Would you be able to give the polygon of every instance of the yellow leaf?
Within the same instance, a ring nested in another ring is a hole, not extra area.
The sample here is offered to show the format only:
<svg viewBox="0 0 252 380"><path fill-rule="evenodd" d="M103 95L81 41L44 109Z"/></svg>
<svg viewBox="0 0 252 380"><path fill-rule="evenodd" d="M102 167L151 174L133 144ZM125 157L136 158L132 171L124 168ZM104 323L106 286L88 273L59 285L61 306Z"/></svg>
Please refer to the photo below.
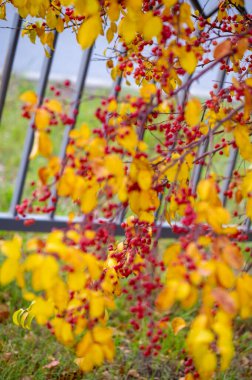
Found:
<svg viewBox="0 0 252 380"><path fill-rule="evenodd" d="M93 319L100 318L100 317L104 316L105 308L105 302L103 296L99 295L95 295L93 294L90 301L90 306L89 310L90 318Z"/></svg>
<svg viewBox="0 0 252 380"><path fill-rule="evenodd" d="M114 358L115 354L115 347L113 342L112 340L109 342L105 344L107 345L103 345L101 346L105 357L108 362L112 362Z"/></svg>
<svg viewBox="0 0 252 380"><path fill-rule="evenodd" d="M180 301L182 301L186 299L189 295L190 293L191 287L188 282L184 281L181 281L178 288L176 292L176 299Z"/></svg>
<svg viewBox="0 0 252 380"><path fill-rule="evenodd" d="M104 354L102 348L99 344L92 344L90 348L90 352L89 353L92 358L94 365L99 366L101 366L104 360Z"/></svg>
<svg viewBox="0 0 252 380"><path fill-rule="evenodd" d="M178 0L163 0L163 2L166 7L170 7L176 4Z"/></svg>
<svg viewBox="0 0 252 380"><path fill-rule="evenodd" d="M0 19L2 20L6 20L6 4L2 4L0 7Z"/></svg>
<svg viewBox="0 0 252 380"><path fill-rule="evenodd" d="M231 269L225 264L221 262L219 262L216 264L217 274L216 272L218 281L224 288L231 288L234 286L235 282L235 277Z"/></svg>
<svg viewBox="0 0 252 380"><path fill-rule="evenodd" d="M62 18L60 17L57 18L57 23L55 28L58 33L62 33L64 30L64 22Z"/></svg>
<svg viewBox="0 0 252 380"><path fill-rule="evenodd" d="M215 187L214 182L210 179L205 179L200 181L197 187L197 193L199 197L202 201L208 201L213 195L215 191Z"/></svg>
<svg viewBox="0 0 252 380"><path fill-rule="evenodd" d="M248 198L246 206L246 214L251 220L252 218L252 198Z"/></svg>
<svg viewBox="0 0 252 380"><path fill-rule="evenodd" d="M13 281L16 277L18 273L19 267L19 263L17 260L11 259L6 259L0 268L0 282L2 285L6 285Z"/></svg>
<svg viewBox="0 0 252 380"><path fill-rule="evenodd" d="M177 257L181 250L181 246L180 243L175 243L171 245L165 250L163 257L164 264L167 266Z"/></svg>
<svg viewBox="0 0 252 380"><path fill-rule="evenodd" d="M120 145L127 150L132 153L133 153L136 148L138 144L138 139L137 135L135 131L132 127L120 127L118 130L116 139L119 144Z"/></svg>
<svg viewBox="0 0 252 380"><path fill-rule="evenodd" d="M234 132L234 136L237 147L238 146L241 156L246 160L250 162L252 162L252 145L250 141L250 138L248 128L244 125L239 125L235 127Z"/></svg>
<svg viewBox="0 0 252 380"><path fill-rule="evenodd" d="M88 15L94 15L98 13L100 8L99 1L97 0L84 0L86 1L80 0L75 0L74 2L75 8L77 13L82 16L87 14Z"/></svg>
<svg viewBox="0 0 252 380"><path fill-rule="evenodd" d="M134 190L129 193L129 205L132 211L137 214L139 213L139 206L140 208L139 201L139 197L140 193L138 191Z"/></svg>
<svg viewBox="0 0 252 380"><path fill-rule="evenodd" d="M208 344L214 341L214 335L210 330L206 329L201 329L197 334L197 336L195 338L195 343L200 344L204 344L208 343Z"/></svg>
<svg viewBox="0 0 252 380"><path fill-rule="evenodd" d="M46 110L42 108L38 108L36 111L35 116L35 125L38 130L42 130L46 129L49 125L51 117L49 112Z"/></svg>
<svg viewBox="0 0 252 380"><path fill-rule="evenodd" d="M15 235L12 240L9 240L3 241L2 245L0 246L2 253L10 259L18 260L21 256L21 250L22 240L20 236L16 235Z"/></svg>
<svg viewBox="0 0 252 380"><path fill-rule="evenodd" d="M82 272L74 272L68 274L67 282L70 290L77 291L83 289L85 285L87 280L86 275Z"/></svg>
<svg viewBox="0 0 252 380"><path fill-rule="evenodd" d="M57 17L54 9L50 7L47 12L46 17L46 22L49 28L54 29L56 27L57 23Z"/></svg>
<svg viewBox="0 0 252 380"><path fill-rule="evenodd" d="M175 302L175 292L177 288L177 284L168 284L170 285L162 289L158 296L155 303L158 310L163 311L169 310L173 305Z"/></svg>
<svg viewBox="0 0 252 380"><path fill-rule="evenodd" d="M92 189L87 189L84 193L81 200L81 209L84 214L87 214L93 211L97 204L97 195L95 190L91 188Z"/></svg>
<svg viewBox="0 0 252 380"><path fill-rule="evenodd" d="M40 297L39 296L36 300L35 304L33 305L32 312L36 319L38 323L39 324L43 325L47 323L48 319L54 314L54 306L52 302L51 301L47 301Z"/></svg>
<svg viewBox="0 0 252 380"><path fill-rule="evenodd" d="M179 59L180 63L182 68L189 74L192 75L195 70L198 62L195 54L193 51L187 52L188 51L184 51L180 54Z"/></svg>
<svg viewBox="0 0 252 380"><path fill-rule="evenodd" d="M137 35L137 24L128 17L124 17L120 22L119 27L119 31L118 29L119 34L123 37L124 41L128 44L132 42L134 40Z"/></svg>
<svg viewBox="0 0 252 380"><path fill-rule="evenodd" d="M37 155L41 155L47 158L48 158L51 156L53 148L51 140L47 133L46 133L42 131L36 131L35 134L33 146L31 153L29 158L32 159L36 157Z"/></svg>
<svg viewBox="0 0 252 380"><path fill-rule="evenodd" d="M87 331L87 332L77 346L76 350L76 354L78 357L82 357L85 356L89 349L89 348L93 342L92 336L90 331Z"/></svg>
<svg viewBox="0 0 252 380"><path fill-rule="evenodd" d="M71 324L67 322L62 318L54 318L51 322L52 326L54 327L54 331L55 335L58 340L59 341L65 345L67 345L71 344L74 338Z"/></svg>
<svg viewBox="0 0 252 380"><path fill-rule="evenodd" d="M250 87L252 87L252 78L247 78L245 81L246 85Z"/></svg>
<svg viewBox="0 0 252 380"><path fill-rule="evenodd" d="M118 20L120 13L120 8L117 2L111 2L109 5L109 10L108 8L107 13L111 22L114 22Z"/></svg>
<svg viewBox="0 0 252 380"><path fill-rule="evenodd" d="M76 357L75 362L82 371L86 373L92 371L94 367L94 362L93 364L92 358L88 357L91 355L81 358L77 358Z"/></svg>
<svg viewBox="0 0 252 380"><path fill-rule="evenodd" d="M153 223L155 218L153 213L144 211L141 211L139 214L139 220L142 221L152 224Z"/></svg>
<svg viewBox="0 0 252 380"><path fill-rule="evenodd" d="M100 33L101 29L101 25L100 16L96 15L94 15L89 18L83 22L78 31L77 38L79 44L81 45L82 49L85 49L91 47Z"/></svg>
<svg viewBox="0 0 252 380"><path fill-rule="evenodd" d="M32 105L36 105L37 103L37 96L35 92L33 91L28 91L24 92L20 97L20 100L26 103L28 103Z"/></svg>
<svg viewBox="0 0 252 380"><path fill-rule="evenodd" d="M98 326L95 326L92 331L93 335L94 341L101 344L105 344L109 341L111 340L112 336L112 329L110 328Z"/></svg>
<svg viewBox="0 0 252 380"><path fill-rule="evenodd" d="M106 37L109 44L113 39L114 37L114 33L112 29L112 28L108 28L107 32L106 33Z"/></svg>
<svg viewBox="0 0 252 380"><path fill-rule="evenodd" d="M55 99L52 99L50 100L45 104L46 108L53 112L58 113L62 113L62 105L59 101Z"/></svg>
<svg viewBox="0 0 252 380"><path fill-rule="evenodd" d="M183 308L187 308L188 309L192 307L197 302L198 296L198 290L194 287L191 286L190 292L188 296L181 301L181 304Z"/></svg>
<svg viewBox="0 0 252 380"><path fill-rule="evenodd" d="M161 33L163 25L161 20L160 17L156 16L153 16L147 20L144 24L143 31L143 36L146 41L150 40L154 37L159 37Z"/></svg>
<svg viewBox="0 0 252 380"><path fill-rule="evenodd" d="M177 335L179 331L180 331L186 327L186 323L184 319L180 317L177 317L173 319L171 323L172 328L175 335Z"/></svg>
<svg viewBox="0 0 252 380"><path fill-rule="evenodd" d="M151 186L152 182L152 175L150 171L148 170L140 170L138 174L137 180L139 187L143 190L149 190Z"/></svg>
<svg viewBox="0 0 252 380"><path fill-rule="evenodd" d="M110 174L121 177L124 173L124 169L122 160L121 159L118 155L114 154L110 154L105 157L105 165Z"/></svg>
<svg viewBox="0 0 252 380"><path fill-rule="evenodd" d="M192 127L198 124L199 124L201 116L201 104L199 100L195 98L193 99L188 101L185 108L185 119L188 125Z"/></svg>
<svg viewBox="0 0 252 380"><path fill-rule="evenodd" d="M202 356L200 360L199 372L200 372L202 379L208 379L212 378L212 376L217 366L217 363L216 354L209 350L208 350L206 354L202 354Z"/></svg>
<svg viewBox="0 0 252 380"><path fill-rule="evenodd" d="M142 98L143 98L145 102L150 102L151 98L156 94L157 89L155 84L151 83L145 83L140 89L140 94Z"/></svg>

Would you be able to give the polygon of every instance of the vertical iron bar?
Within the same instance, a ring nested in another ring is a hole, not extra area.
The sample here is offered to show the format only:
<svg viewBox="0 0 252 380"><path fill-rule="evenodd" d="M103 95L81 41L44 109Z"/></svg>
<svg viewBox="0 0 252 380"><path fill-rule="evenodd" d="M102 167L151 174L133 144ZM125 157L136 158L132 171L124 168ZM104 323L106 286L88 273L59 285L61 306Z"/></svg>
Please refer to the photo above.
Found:
<svg viewBox="0 0 252 380"><path fill-rule="evenodd" d="M21 200L25 183L27 170L29 165L29 156L33 145L34 137L34 131L33 127L34 121L34 117L33 117L28 128L26 136L24 148L19 169L15 187L14 194L13 193L10 209L11 214L14 216L16 213L16 206ZM50 50L50 58L45 57L42 69L37 93L38 97L38 107L42 104L46 89L51 68L52 64L57 41L58 34L55 32L54 46L54 50Z"/></svg>
<svg viewBox="0 0 252 380"><path fill-rule="evenodd" d="M230 154L230 158L228 163L224 181L222 186L221 191L220 198L223 204L223 206L226 206L227 201L227 197L225 194L228 189L232 178L232 174L235 167L238 155L238 149L232 149L231 153Z"/></svg>
<svg viewBox="0 0 252 380"><path fill-rule="evenodd" d="M194 166L191 183L192 181L192 192L195 193L199 180L200 180L203 168L203 165L194 163ZM208 138L203 144L199 146L197 157L201 157L206 151L208 146L209 140Z"/></svg>
<svg viewBox="0 0 252 380"><path fill-rule="evenodd" d="M22 20L19 15L20 14L15 13L12 27L13 29L11 33L11 36L9 44L8 51L6 56L2 74L0 90L0 122L1 120L3 111L7 93L7 91L12 70L19 38L21 25L22 25Z"/></svg>
<svg viewBox="0 0 252 380"><path fill-rule="evenodd" d="M70 114L72 119L75 120L73 124L66 126L61 146L60 153L60 160L63 161L65 157L67 147L69 140L69 134L71 130L75 127L77 119L78 111L80 107L80 102L83 95L84 90L89 67L93 49L93 46L84 52L81 62L79 72L77 78L76 93L74 97ZM58 198L55 186L52 191L51 199L55 197L56 201L50 204L56 209L49 214L51 220L52 218L53 220L58 202Z"/></svg>

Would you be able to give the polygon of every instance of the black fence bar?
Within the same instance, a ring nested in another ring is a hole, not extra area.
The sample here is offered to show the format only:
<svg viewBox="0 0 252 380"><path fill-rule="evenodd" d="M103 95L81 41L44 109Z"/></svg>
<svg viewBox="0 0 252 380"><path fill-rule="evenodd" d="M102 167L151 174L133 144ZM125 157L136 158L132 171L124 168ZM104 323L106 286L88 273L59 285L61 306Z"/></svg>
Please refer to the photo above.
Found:
<svg viewBox="0 0 252 380"><path fill-rule="evenodd" d="M247 231L248 235L251 229L251 219L249 218L247 218L245 222L245 230Z"/></svg>
<svg viewBox="0 0 252 380"><path fill-rule="evenodd" d="M12 27L13 29L10 40L8 50L5 61L1 78L0 97L0 122L1 120L3 111L7 93L7 91L14 61L17 47L22 23L22 20L18 14L16 13L14 16L13 25Z"/></svg>
<svg viewBox="0 0 252 380"><path fill-rule="evenodd" d="M230 154L229 160L226 171L225 176L221 190L220 198L224 206L226 205L227 201L226 191L227 191L232 178L232 174L235 167L238 155L238 150L233 148Z"/></svg>
<svg viewBox="0 0 252 380"><path fill-rule="evenodd" d="M0 214L0 230L9 231L37 232L46 233L50 232L54 229L61 229L69 227L69 221L67 217L59 217L55 216L53 220L48 219L43 216L41 218L37 215L27 215L26 220L33 220L34 224L26 225L24 224L24 220L20 219L16 219L10 214L3 213L5 214ZM93 225L95 229L102 227L109 229L116 235L120 236L124 236L124 230L119 223L101 222L94 222ZM179 236L173 232L171 227L167 225L163 225L160 237L163 238L174 238ZM82 218L77 218L71 223L78 223L82 222Z"/></svg>
<svg viewBox="0 0 252 380"><path fill-rule="evenodd" d="M193 193L197 192L196 191L197 186L202 174L203 169L203 165L199 164L195 164L194 167L192 175L191 184ZM223 70L218 73L217 83L218 82L218 91L222 89L224 85L226 76L226 72L227 71ZM199 158L206 153L209 143L209 139L208 139L202 144L201 144L198 150L197 154L197 158ZM204 109L201 121L203 121L205 113Z"/></svg>
<svg viewBox="0 0 252 380"><path fill-rule="evenodd" d="M54 229L63 229L69 227L69 221L67 217L59 217L55 216L53 220L50 220L44 217L45 216L40 217L37 215L27 215L27 219L33 219L35 223L28 225L24 225L24 220L20 219L16 219L10 214L5 213L1 214L0 212L0 230L8 231L37 232L46 233L50 232ZM117 236L124 236L125 232L121 225L117 223L113 223L102 221L98 221L93 224L95 229L103 227L108 229ZM175 239L181 236L172 231L175 225L180 226L180 223L172 222L170 226L166 223L163 224L161 230L160 238L170 238ZM252 241L252 229L247 230L247 226L240 228L240 230L245 232L248 236L248 241ZM70 224L79 223L83 220L81 218L77 218Z"/></svg>
<svg viewBox="0 0 252 380"><path fill-rule="evenodd" d="M69 134L71 130L75 128L76 123L80 106L82 96L84 92L87 75L93 50L93 45L83 53L76 84L76 92L72 104L71 113L70 111L71 117L74 121L74 123L65 127L64 134L60 150L60 153L59 157L62 162L65 158L67 146L69 141ZM55 207L55 210L49 214L50 219L54 218L55 213L58 201L58 198L56 189L54 186L51 197L57 199L51 205Z"/></svg>
<svg viewBox="0 0 252 380"><path fill-rule="evenodd" d="M199 181L201 177L203 169L203 165L200 163L195 163L194 165L191 182L191 185L193 193L196 193L196 189ZM197 159L199 159L207 150L208 145L209 141L209 140L208 137L204 143L200 145L199 150L198 148Z"/></svg>
<svg viewBox="0 0 252 380"><path fill-rule="evenodd" d="M32 118L26 136L23 152L19 169L15 186L14 194L13 194L10 208L10 212L14 217L16 214L16 206L20 203L22 196L26 178L26 176L29 164L29 158L31 150L33 145L34 139L34 131L33 126L34 122L34 118ZM38 97L38 105L42 104L46 89L51 68L53 60L54 54L54 50L50 51L50 58L45 57L42 69L37 93ZM54 48L55 49L57 41L58 34L55 32L54 44Z"/></svg>

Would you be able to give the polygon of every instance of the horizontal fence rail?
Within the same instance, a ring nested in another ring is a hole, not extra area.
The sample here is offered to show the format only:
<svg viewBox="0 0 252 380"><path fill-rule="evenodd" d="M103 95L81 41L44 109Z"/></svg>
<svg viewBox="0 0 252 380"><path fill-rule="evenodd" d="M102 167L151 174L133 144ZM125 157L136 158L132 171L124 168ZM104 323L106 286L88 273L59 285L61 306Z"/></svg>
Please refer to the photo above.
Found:
<svg viewBox="0 0 252 380"><path fill-rule="evenodd" d="M27 219L32 219L35 223L28 225L24 225L24 221L17 218L16 206L21 202L29 164L29 157L32 149L34 138L34 130L32 126L35 121L31 119L27 132L18 173L9 211L4 213L0 213L0 230L13 231L40 232L48 232L55 228L65 228L68 224L68 218L64 216L56 216L54 211L47 215L39 215L37 214L27 215ZM70 125L65 127L64 135L61 144L59 159L64 159L71 129L75 127L79 108L80 102L85 90L88 71L92 60L93 46L87 50L83 52L76 83L76 89L74 97L72 100L72 109L70 113L74 122ZM14 61L16 54L22 26L22 19L16 14L14 18L11 34L2 74L0 89L0 122L3 111ZM50 58L45 57L40 75L37 92L40 106L43 102L48 83L52 65L57 45L58 34L55 32L54 48L50 53ZM227 165L225 179L220 195L224 206L227 200L225 195L231 180L231 176L236 164L238 153L236 148L230 154L229 161ZM104 225L116 235L121 235L125 232L121 226L126 214L127 209L122 207L115 222L111 223L107 221L93 223L97 228ZM219 8L213 3L210 13L206 14L201 0L190 0L195 9L198 9L203 17L207 18L214 14ZM179 223L171 223L171 225L164 223L160 230L159 236L162 238L173 238L177 236L172 229L174 225L179 226ZM191 182L192 190L195 191L198 183L202 175L202 165L194 165ZM220 90L224 85L226 72L222 71L217 79ZM117 87L121 84L122 78L118 77L113 85L112 94L117 97ZM248 219L244 228L244 232L248 232L248 238L252 241L252 233ZM208 143L201 145L198 151L198 158L206 152L208 147ZM160 206L155 215L155 221L158 222L158 218L161 207L165 197L161 195L160 200ZM55 187L52 191L52 195L56 200L53 205L57 207L57 193ZM183 102L186 98L187 94L181 92L179 102ZM144 140L144 129L139 131L139 138ZM83 217L73 221L76 222L83 222Z"/></svg>

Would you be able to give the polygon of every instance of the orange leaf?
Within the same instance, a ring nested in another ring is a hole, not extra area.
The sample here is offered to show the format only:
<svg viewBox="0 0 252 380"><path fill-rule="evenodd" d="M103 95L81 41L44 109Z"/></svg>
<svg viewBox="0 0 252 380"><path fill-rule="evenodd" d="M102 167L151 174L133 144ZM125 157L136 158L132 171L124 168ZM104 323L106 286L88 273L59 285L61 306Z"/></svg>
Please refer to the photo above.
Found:
<svg viewBox="0 0 252 380"><path fill-rule="evenodd" d="M180 331L186 327L186 323L184 319L180 317L177 317L173 319L171 323L172 328L175 335L177 335L179 331Z"/></svg>
<svg viewBox="0 0 252 380"><path fill-rule="evenodd" d="M236 312L236 305L234 300L230 295L228 291L218 287L212 291L213 297L214 297L216 302L222 307L225 312L232 314Z"/></svg>
<svg viewBox="0 0 252 380"><path fill-rule="evenodd" d="M224 247L223 252L223 257L227 264L231 266L233 268L238 270L242 268L244 264L244 261L243 256L239 247L235 245L229 244L228 246Z"/></svg>
<svg viewBox="0 0 252 380"><path fill-rule="evenodd" d="M228 55L232 52L232 45L230 40L228 39L217 45L217 46L214 51L214 58L216 59L220 59Z"/></svg>
<svg viewBox="0 0 252 380"><path fill-rule="evenodd" d="M27 91L25 92L20 96L20 100L26 103L31 103L29 104L35 105L37 102L37 96L35 92L31 91Z"/></svg>
<svg viewBox="0 0 252 380"><path fill-rule="evenodd" d="M42 108L38 108L35 115L35 124L37 129L42 130L46 129L48 126L50 122L51 117L48 111Z"/></svg>

